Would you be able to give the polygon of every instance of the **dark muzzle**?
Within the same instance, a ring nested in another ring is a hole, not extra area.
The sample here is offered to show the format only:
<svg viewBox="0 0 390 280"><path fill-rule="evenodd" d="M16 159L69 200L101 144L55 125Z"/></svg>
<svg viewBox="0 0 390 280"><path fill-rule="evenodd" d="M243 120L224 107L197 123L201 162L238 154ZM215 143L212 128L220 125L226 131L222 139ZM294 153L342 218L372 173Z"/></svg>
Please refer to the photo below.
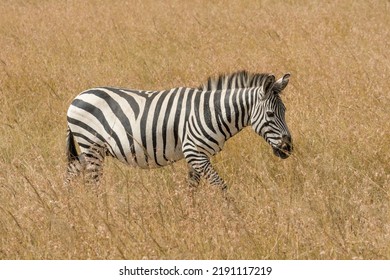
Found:
<svg viewBox="0 0 390 280"><path fill-rule="evenodd" d="M287 135L284 135L283 134L281 143L277 146L274 146L273 149L275 155L283 159L285 159L289 157L293 150L293 148L291 136Z"/></svg>

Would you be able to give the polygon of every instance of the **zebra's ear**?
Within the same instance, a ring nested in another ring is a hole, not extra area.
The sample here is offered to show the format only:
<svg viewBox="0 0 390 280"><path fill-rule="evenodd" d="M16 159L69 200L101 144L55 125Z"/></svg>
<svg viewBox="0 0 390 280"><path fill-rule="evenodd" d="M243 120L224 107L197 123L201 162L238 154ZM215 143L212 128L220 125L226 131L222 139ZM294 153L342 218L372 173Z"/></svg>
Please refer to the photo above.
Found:
<svg viewBox="0 0 390 280"><path fill-rule="evenodd" d="M289 81L290 75L290 73L286 73L283 77L279 79L273 84L273 89L272 87L273 92L279 94L287 85Z"/></svg>
<svg viewBox="0 0 390 280"><path fill-rule="evenodd" d="M273 87L275 83L275 76L273 75L269 75L265 80L263 85L264 93L268 93Z"/></svg>

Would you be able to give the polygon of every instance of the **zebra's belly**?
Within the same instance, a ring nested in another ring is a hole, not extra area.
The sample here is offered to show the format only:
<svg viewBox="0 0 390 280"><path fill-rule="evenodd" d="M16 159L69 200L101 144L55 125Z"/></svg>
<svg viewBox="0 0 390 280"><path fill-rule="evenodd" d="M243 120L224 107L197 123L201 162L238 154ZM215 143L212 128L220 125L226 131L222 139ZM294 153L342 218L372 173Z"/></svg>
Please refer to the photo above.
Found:
<svg viewBox="0 0 390 280"><path fill-rule="evenodd" d="M126 153L126 158L117 158L122 162L128 165L145 169L157 168L169 165L175 162L184 158L183 154L180 148L170 152L167 150L165 151L148 152L143 148L136 148L134 153L130 152L130 151Z"/></svg>

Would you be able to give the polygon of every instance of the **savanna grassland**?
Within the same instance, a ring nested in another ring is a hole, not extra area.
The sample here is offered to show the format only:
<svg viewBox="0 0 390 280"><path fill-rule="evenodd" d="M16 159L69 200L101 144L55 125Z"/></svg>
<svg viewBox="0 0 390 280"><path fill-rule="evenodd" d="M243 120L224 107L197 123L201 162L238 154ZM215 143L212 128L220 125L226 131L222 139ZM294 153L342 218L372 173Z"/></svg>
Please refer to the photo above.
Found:
<svg viewBox="0 0 390 280"><path fill-rule="evenodd" d="M14 1L0 0L0 259L390 259L390 1L200 1L35 1ZM275 157L270 147L249 128L232 138L213 160L215 167L229 185L229 200L225 200L219 191L203 182L191 198L186 184L187 168L183 161L162 169L142 170L125 166L112 159L106 160L103 181L99 188L86 187L80 178L69 187L63 186L66 164L65 151L66 111L72 99L84 89L104 85L155 90L183 86L199 86L208 76L242 69L257 72L272 72L278 77L287 72L291 73L290 83L284 92L283 100L287 108L286 118L294 141L294 154L285 161Z"/></svg>

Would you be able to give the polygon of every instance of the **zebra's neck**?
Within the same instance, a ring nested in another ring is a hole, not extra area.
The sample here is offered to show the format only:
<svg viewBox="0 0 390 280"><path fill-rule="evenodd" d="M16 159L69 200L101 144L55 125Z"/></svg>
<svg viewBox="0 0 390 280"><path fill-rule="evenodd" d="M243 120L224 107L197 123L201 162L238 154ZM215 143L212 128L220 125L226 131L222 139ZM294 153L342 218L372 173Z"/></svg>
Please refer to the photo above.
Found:
<svg viewBox="0 0 390 280"><path fill-rule="evenodd" d="M217 122L219 130L223 132L226 140L234 135L245 127L250 125L251 115L254 106L255 100L255 94L253 89L247 88L241 89L234 89L218 91L217 90L216 94L220 93L220 99L215 102L215 110L217 117Z"/></svg>

